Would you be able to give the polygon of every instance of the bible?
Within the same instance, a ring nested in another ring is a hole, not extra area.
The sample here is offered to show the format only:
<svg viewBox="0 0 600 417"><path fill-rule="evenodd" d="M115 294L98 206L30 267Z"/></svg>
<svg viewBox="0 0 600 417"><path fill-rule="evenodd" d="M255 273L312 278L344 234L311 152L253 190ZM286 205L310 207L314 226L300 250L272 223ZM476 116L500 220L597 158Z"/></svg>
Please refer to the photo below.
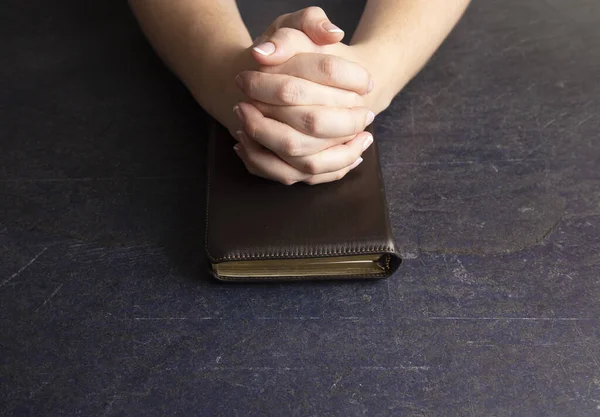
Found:
<svg viewBox="0 0 600 417"><path fill-rule="evenodd" d="M328 279L368 279L383 278L392 275L402 261L396 249L389 219L376 141L362 154L363 162L339 181L311 186L301 183L288 186L249 174L233 148L236 142L225 128L214 121L209 137L205 248L213 277L226 281L274 281Z"/></svg>

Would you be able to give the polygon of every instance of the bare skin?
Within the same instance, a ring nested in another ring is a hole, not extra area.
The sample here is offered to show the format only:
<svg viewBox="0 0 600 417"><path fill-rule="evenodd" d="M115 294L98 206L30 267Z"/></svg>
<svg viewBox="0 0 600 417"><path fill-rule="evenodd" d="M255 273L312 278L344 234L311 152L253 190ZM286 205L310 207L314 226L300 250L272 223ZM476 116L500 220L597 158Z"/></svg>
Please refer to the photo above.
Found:
<svg viewBox="0 0 600 417"><path fill-rule="evenodd" d="M374 140L364 130L418 72L441 44L468 6L469 0L369 0L350 45L339 43L345 34L331 22L320 8L312 7L279 17L254 44L233 0L130 0L131 7L147 37L159 55L188 88L202 107L228 129L239 141L235 148L250 173L286 184L301 182L313 184L338 180L362 161L360 155Z"/></svg>

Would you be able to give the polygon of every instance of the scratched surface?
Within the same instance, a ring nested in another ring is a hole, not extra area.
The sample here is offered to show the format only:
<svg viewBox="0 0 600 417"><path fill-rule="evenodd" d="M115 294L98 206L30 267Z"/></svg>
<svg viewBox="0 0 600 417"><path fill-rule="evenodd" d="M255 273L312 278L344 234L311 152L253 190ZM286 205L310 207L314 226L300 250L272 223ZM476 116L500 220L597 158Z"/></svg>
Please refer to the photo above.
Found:
<svg viewBox="0 0 600 417"><path fill-rule="evenodd" d="M89 416L246 416L540 416L583 417L600 415L600 98L600 3L596 0L490 0L475 2L438 54L378 120L377 129L394 231L407 261L397 275L387 281L352 283L304 283L289 285L222 285L207 278L202 246L206 117L153 54L121 1L85 2L49 0L42 2L3 1L2 6L0 84L0 415ZM241 1L245 18L255 34L278 14L310 4L303 1ZM360 14L361 2L332 0L322 3L336 23L350 30Z"/></svg>

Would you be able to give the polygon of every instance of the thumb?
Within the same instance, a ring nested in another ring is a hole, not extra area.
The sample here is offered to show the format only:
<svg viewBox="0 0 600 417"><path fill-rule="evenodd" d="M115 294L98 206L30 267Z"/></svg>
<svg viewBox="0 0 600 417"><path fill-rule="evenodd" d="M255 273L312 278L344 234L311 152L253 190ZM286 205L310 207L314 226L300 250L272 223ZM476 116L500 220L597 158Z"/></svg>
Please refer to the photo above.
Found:
<svg viewBox="0 0 600 417"><path fill-rule="evenodd" d="M303 53L316 52L315 47L338 43L343 39L345 32L329 21L324 11L319 7L309 7L293 13L283 15L278 18L274 22L262 36L258 38L254 44L254 58L262 65L278 65L290 58L296 53ZM307 44L304 39L295 48L287 42L278 45L276 41L283 41L290 29L300 32L309 40L312 45ZM287 53L283 53L282 48L288 48ZM295 53L289 54L292 50Z"/></svg>
<svg viewBox="0 0 600 417"><path fill-rule="evenodd" d="M344 38L344 31L331 22L322 8L318 7L309 7L298 11L282 16L280 21L277 22L278 28L287 27L299 30L303 32L317 45L327 45L339 42Z"/></svg>
<svg viewBox="0 0 600 417"><path fill-rule="evenodd" d="M261 65L270 66L282 64L297 54L308 53L320 53L321 47L317 45L304 33L298 30L286 28L280 28L271 37L259 39L259 43L252 48L252 54L255 60Z"/></svg>

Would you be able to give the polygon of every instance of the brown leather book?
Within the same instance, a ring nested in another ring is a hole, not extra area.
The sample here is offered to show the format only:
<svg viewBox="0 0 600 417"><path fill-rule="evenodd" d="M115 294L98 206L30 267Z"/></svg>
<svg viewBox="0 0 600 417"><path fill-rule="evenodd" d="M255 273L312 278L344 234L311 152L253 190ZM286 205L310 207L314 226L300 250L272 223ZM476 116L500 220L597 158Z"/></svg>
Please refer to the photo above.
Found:
<svg viewBox="0 0 600 417"><path fill-rule="evenodd" d="M206 215L206 249L213 275L220 280L233 281L265 281L331 279L360 279L388 277L397 269L401 261L395 246L389 219L376 142L363 155L364 161L340 181L312 186L301 183L287 186L251 175L233 149L235 142L226 129L215 123L210 136L208 158L208 177Z"/></svg>

